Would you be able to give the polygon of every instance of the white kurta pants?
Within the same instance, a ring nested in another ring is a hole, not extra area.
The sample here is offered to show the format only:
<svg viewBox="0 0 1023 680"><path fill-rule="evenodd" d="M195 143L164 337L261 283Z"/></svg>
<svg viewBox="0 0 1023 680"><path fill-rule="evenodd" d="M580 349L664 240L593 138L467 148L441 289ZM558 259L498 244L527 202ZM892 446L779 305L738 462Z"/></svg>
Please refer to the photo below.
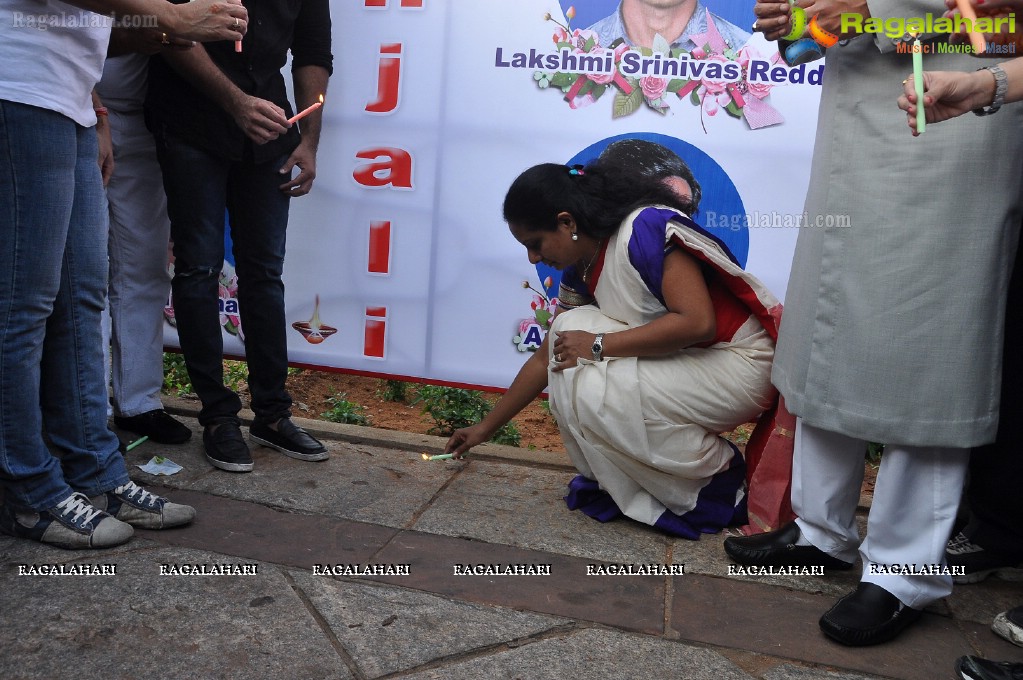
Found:
<svg viewBox="0 0 1023 680"><path fill-rule="evenodd" d="M805 424L798 418L795 440L792 493L792 504L803 537L816 547L839 559L854 562L858 547L864 569L861 580L881 586L909 607L920 609L952 592L952 576L942 574L914 575L879 573L908 565L924 569L945 564L944 553L953 525L963 487L969 456L969 448L886 446L881 461L868 520L867 535L861 544L856 524L855 515L863 477L866 442Z"/></svg>

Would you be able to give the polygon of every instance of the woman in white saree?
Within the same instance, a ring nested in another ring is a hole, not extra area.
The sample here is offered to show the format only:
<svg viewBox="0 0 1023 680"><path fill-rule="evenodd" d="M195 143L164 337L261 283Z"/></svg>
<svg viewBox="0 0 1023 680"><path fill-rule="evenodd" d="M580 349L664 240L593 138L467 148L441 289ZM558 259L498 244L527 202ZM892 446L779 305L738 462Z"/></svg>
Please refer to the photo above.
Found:
<svg viewBox="0 0 1023 680"><path fill-rule="evenodd" d="M777 399L769 375L774 348L773 331L780 306L765 288L738 266L724 247L684 215L689 207L662 184L598 163L584 168L547 164L528 169L513 183L504 202L504 216L514 237L526 247L530 260L564 270L558 312L542 347L526 362L506 394L479 424L454 432L446 448L458 456L489 437L546 388L569 455L580 474L569 484L568 505L604 522L622 514L670 533L693 539L726 526L745 523L745 464L737 448L719 435L757 417Z"/></svg>

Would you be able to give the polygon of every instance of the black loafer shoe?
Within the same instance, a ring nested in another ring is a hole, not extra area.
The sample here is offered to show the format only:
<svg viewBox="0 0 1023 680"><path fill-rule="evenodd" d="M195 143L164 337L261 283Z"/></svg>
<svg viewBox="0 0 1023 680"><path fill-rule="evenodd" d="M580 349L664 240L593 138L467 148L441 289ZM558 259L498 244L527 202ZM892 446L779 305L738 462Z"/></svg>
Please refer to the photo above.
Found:
<svg viewBox="0 0 1023 680"><path fill-rule="evenodd" d="M148 436L153 442L164 444L180 444L186 442L192 435L191 430L186 426L172 417L162 409L157 409L134 416L114 416L114 422L118 428L140 435Z"/></svg>
<svg viewBox="0 0 1023 680"><path fill-rule="evenodd" d="M725 553L739 564L755 566L822 566L826 569L847 570L853 568L853 563L837 559L814 546L801 546L796 544L800 536L799 526L793 521L774 531L751 536L726 538L724 542Z"/></svg>
<svg viewBox="0 0 1023 680"><path fill-rule="evenodd" d="M972 656L963 656L956 661L955 666L957 677L963 680L1023 680L1023 663L995 662Z"/></svg>
<svg viewBox="0 0 1023 680"><path fill-rule="evenodd" d="M843 644L851 646L864 646L882 643L893 639L912 623L920 618L922 612L903 605L898 598L876 584L861 581L856 590L840 599L819 621L820 628L826 635Z"/></svg>
<svg viewBox="0 0 1023 680"><path fill-rule="evenodd" d="M329 455L325 446L301 428L297 426L288 418L282 418L278 421L276 430L270 428L268 424L258 421L254 421L249 431L250 439L257 443L277 450L290 457L305 461L321 461L329 459Z"/></svg>
<svg viewBox="0 0 1023 680"><path fill-rule="evenodd" d="M234 472L250 472L253 468L253 463L249 449L244 440L238 424L233 422L223 422L205 428L203 438L206 459L215 467L222 470Z"/></svg>

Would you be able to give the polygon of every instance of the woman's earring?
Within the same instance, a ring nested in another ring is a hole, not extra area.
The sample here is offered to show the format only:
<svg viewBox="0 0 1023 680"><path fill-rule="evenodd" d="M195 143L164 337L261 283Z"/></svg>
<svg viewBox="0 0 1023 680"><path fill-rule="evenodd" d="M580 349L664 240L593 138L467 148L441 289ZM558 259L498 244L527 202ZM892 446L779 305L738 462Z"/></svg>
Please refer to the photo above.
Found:
<svg viewBox="0 0 1023 680"><path fill-rule="evenodd" d="M577 241L578 239L578 234L575 232L574 231L571 235L571 237L573 241Z"/></svg>

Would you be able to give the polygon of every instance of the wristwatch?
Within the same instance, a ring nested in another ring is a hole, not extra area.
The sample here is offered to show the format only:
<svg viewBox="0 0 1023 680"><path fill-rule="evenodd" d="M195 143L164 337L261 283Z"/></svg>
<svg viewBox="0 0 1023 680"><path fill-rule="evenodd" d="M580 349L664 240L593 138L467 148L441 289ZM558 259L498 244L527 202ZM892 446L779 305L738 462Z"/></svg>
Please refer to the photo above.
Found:
<svg viewBox="0 0 1023 680"><path fill-rule="evenodd" d="M1002 68L997 65L992 65L977 70L989 70L994 75L996 87L994 97L991 104L982 108L973 110L973 113L979 116L989 115L997 112L1003 104L1008 87L1008 80L1006 75Z"/></svg>
<svg viewBox="0 0 1023 680"><path fill-rule="evenodd" d="M596 336L591 348L593 357L593 360L598 362L603 360L602 354L603 350L603 339L606 333L598 333Z"/></svg>

